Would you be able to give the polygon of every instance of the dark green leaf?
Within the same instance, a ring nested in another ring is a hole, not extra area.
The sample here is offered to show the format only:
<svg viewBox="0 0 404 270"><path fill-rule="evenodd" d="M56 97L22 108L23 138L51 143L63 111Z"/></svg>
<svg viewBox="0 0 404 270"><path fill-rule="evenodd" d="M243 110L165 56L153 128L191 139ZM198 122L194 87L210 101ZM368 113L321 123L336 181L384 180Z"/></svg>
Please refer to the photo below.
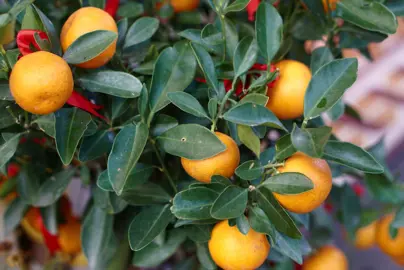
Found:
<svg viewBox="0 0 404 270"><path fill-rule="evenodd" d="M238 229L242 234L247 235L250 229L250 225L248 220L246 216L244 215L242 215L236 218L236 224Z"/></svg>
<svg viewBox="0 0 404 270"><path fill-rule="evenodd" d="M404 200L404 197L399 187L391 182L384 174L365 174L365 182L368 189L372 196L376 199L380 201L385 203L398 204Z"/></svg>
<svg viewBox="0 0 404 270"><path fill-rule="evenodd" d="M39 128L48 135L52 137L53 139L55 136L55 123L56 121L55 116L52 112L52 114L49 114L41 116L32 122L38 124Z"/></svg>
<svg viewBox="0 0 404 270"><path fill-rule="evenodd" d="M294 239L280 233L276 231L275 234L274 244L273 248L281 253L286 256L290 258L299 264L303 264L303 256L307 255L311 252L311 248L309 244L303 236L301 239Z"/></svg>
<svg viewBox="0 0 404 270"><path fill-rule="evenodd" d="M73 64L80 64L88 61L96 57L108 48L111 44L117 40L117 34L113 32L105 30L97 30L85 34L76 39L67 49L63 56L66 62Z"/></svg>
<svg viewBox="0 0 404 270"><path fill-rule="evenodd" d="M110 151L112 147L112 143L110 139L111 133L107 130L98 130L94 135L84 137L83 141L80 147L79 156L79 160L84 162L95 159L102 156Z"/></svg>
<svg viewBox="0 0 404 270"><path fill-rule="evenodd" d="M355 233L358 228L360 224L361 218L361 210L360 199L358 196L350 186L346 184L342 191L340 200L341 204L342 216L343 223L346 229L352 238L355 237Z"/></svg>
<svg viewBox="0 0 404 270"><path fill-rule="evenodd" d="M228 59L233 59L234 53L238 43L238 31L235 25L231 20L226 17L225 17L222 22L223 22L222 27L222 32L224 33L226 41L226 54Z"/></svg>
<svg viewBox="0 0 404 270"><path fill-rule="evenodd" d="M110 95L125 98L135 98L139 96L142 88L142 84L137 78L132 75L128 73L115 71L105 70L101 70L81 75L76 80L81 87L89 91L94 92L104 93Z"/></svg>
<svg viewBox="0 0 404 270"><path fill-rule="evenodd" d="M357 77L358 63L357 59L352 58L335 60L323 66L314 74L306 91L304 103L304 115L306 119L313 118L318 116L329 109L341 98L345 91L347 89L354 83Z"/></svg>
<svg viewBox="0 0 404 270"><path fill-rule="evenodd" d="M25 203L32 205L36 203L38 199L38 195L40 187L40 180L39 176L35 172L35 171L34 167L30 165L27 165L23 167L22 168L17 176L17 191L19 195Z"/></svg>
<svg viewBox="0 0 404 270"><path fill-rule="evenodd" d="M205 159L216 155L224 151L226 147L218 138L216 135L206 128L200 125L194 124L184 124L172 128L157 138L158 143L164 151L173 155L189 159L196 160Z"/></svg>
<svg viewBox="0 0 404 270"><path fill-rule="evenodd" d="M217 183L221 184L225 186L228 186L232 184L230 180L227 178L220 175L213 175L211 178L211 182L212 184Z"/></svg>
<svg viewBox="0 0 404 270"><path fill-rule="evenodd" d="M117 14L120 17L132 18L140 16L143 14L144 14L144 8L142 3L132 2L126 2L122 4L121 4L118 9Z"/></svg>
<svg viewBox="0 0 404 270"><path fill-rule="evenodd" d="M259 138L254 132L251 127L242 125L237 125L237 133L240 141L248 148L258 157L259 157L260 153L260 142Z"/></svg>
<svg viewBox="0 0 404 270"><path fill-rule="evenodd" d="M197 257L199 261L205 269L214 270L218 269L215 263L212 259L209 251L208 246L206 243L202 244L203 243L197 243L196 245L197 249L196 254L197 252Z"/></svg>
<svg viewBox="0 0 404 270"><path fill-rule="evenodd" d="M1 145L0 146L0 167L3 167L14 155L17 149L19 142L21 134L17 134L5 142Z"/></svg>
<svg viewBox="0 0 404 270"><path fill-rule="evenodd" d="M155 137L159 136L170 129L175 127L178 126L178 122L175 118L168 115L162 114L160 114L156 116L155 121L154 121L150 132L153 137Z"/></svg>
<svg viewBox="0 0 404 270"><path fill-rule="evenodd" d="M128 188L124 190L121 196L126 201L131 205L146 205L155 204L168 203L172 198L165 190L158 185L151 183L146 183L132 188Z"/></svg>
<svg viewBox="0 0 404 270"><path fill-rule="evenodd" d="M265 213L260 207L256 206L250 206L249 209L249 215L248 217L249 223L252 229L257 232L266 234L272 238L273 238L275 234L274 230L275 230L268 217Z"/></svg>
<svg viewBox="0 0 404 270"><path fill-rule="evenodd" d="M209 117L204 109L197 99L191 95L187 93L183 92L173 92L167 94L168 99L176 106L182 110L197 117L204 117L209 119Z"/></svg>
<svg viewBox="0 0 404 270"><path fill-rule="evenodd" d="M224 14L231 12L237 12L243 10L248 4L251 0L236 0L224 9Z"/></svg>
<svg viewBox="0 0 404 270"><path fill-rule="evenodd" d="M248 195L248 189L243 189L236 186L229 186L223 191L215 201L211 208L210 212L212 217L218 219L227 219L236 218L243 214L245 210L247 205Z"/></svg>
<svg viewBox="0 0 404 270"><path fill-rule="evenodd" d="M291 139L291 134L286 134L277 140L276 145L275 143L276 154L275 158L278 160L282 161L291 156L296 152L296 150L293 145Z"/></svg>
<svg viewBox="0 0 404 270"><path fill-rule="evenodd" d="M233 61L233 65L235 77L239 77L247 72L252 66L256 61L258 53L258 49L256 41L253 37L247 36L240 41L237 46L234 53Z"/></svg>
<svg viewBox="0 0 404 270"><path fill-rule="evenodd" d="M12 201L8 206L4 213L3 219L4 221L4 231L5 235L6 235L12 232L18 225L24 216L29 207L20 197L18 197Z"/></svg>
<svg viewBox="0 0 404 270"><path fill-rule="evenodd" d="M196 220L209 219L211 218L210 211L211 207L217 198L219 194L211 189L203 187L197 187L186 190L177 193L173 200L173 205L171 208L172 213L179 219L189 219Z"/></svg>
<svg viewBox="0 0 404 270"><path fill-rule="evenodd" d="M97 206L105 211L109 214L116 214L121 212L126 208L128 204L123 198L119 197L113 192L111 192L105 191L97 187L94 187L93 191L93 195L94 201Z"/></svg>
<svg viewBox="0 0 404 270"><path fill-rule="evenodd" d="M124 47L129 47L138 44L147 40L151 38L157 30L159 27L159 21L157 18L147 17L142 17L135 21L129 29L126 36Z"/></svg>
<svg viewBox="0 0 404 270"><path fill-rule="evenodd" d="M404 227L404 207L402 206L400 206L400 207L395 214L393 222L392 221L391 226L398 229L399 228Z"/></svg>
<svg viewBox="0 0 404 270"><path fill-rule="evenodd" d="M333 121L335 121L337 120L344 115L345 111L345 104L341 98L333 107L326 112L328 117Z"/></svg>
<svg viewBox="0 0 404 270"><path fill-rule="evenodd" d="M40 208L40 212L45 228L52 234L57 235L58 233L58 229L57 210L58 204L54 203L44 208Z"/></svg>
<svg viewBox="0 0 404 270"><path fill-rule="evenodd" d="M143 86L141 90L141 93L138 100L138 110L141 117L142 121L146 123L147 122L147 118L149 115L149 93L147 88L145 84L143 84Z"/></svg>
<svg viewBox="0 0 404 270"><path fill-rule="evenodd" d="M331 134L332 128L326 126L317 128L313 128L301 129L295 124L293 130L291 134L291 139L293 146L296 150L304 153L312 157L319 158L322 156L324 147L328 140Z"/></svg>
<svg viewBox="0 0 404 270"><path fill-rule="evenodd" d="M314 188L312 181L304 175L300 173L284 172L286 173L281 173L271 176L264 181L260 186L267 188L272 191L281 194L297 194L305 192Z"/></svg>
<svg viewBox="0 0 404 270"><path fill-rule="evenodd" d="M97 182L97 186L101 189L105 191L113 191L113 188L111 182L109 180L108 172L109 171L105 170L99 174L98 177Z"/></svg>
<svg viewBox="0 0 404 270"><path fill-rule="evenodd" d="M368 173L372 173L376 174L383 173L384 169L368 152L361 148L357 146L350 143L345 142L333 141L329 141L326 145L324 149L324 158L352 168L360 170Z"/></svg>
<svg viewBox="0 0 404 270"><path fill-rule="evenodd" d="M207 24L202 30L201 35L202 40L208 44L213 45L218 45L223 43L223 37L222 32L221 32L217 29L215 25L211 24Z"/></svg>
<svg viewBox="0 0 404 270"><path fill-rule="evenodd" d="M50 42L52 46L52 52L58 55L61 55L62 53L61 47L59 39L60 37L56 32L56 30L54 26L51 21L47 18L45 14L34 5L32 5L37 13L41 21L46 33L50 40Z"/></svg>
<svg viewBox="0 0 404 270"><path fill-rule="evenodd" d="M328 47L319 47L312 52L310 68L313 75L314 74L323 66L334 60L334 57L331 51Z"/></svg>
<svg viewBox="0 0 404 270"><path fill-rule="evenodd" d="M55 133L56 147L59 155L64 165L70 164L72 160L77 147L79 142L83 135L88 125L91 120L91 115L77 108L63 108L55 112L55 120L56 118L55 127Z"/></svg>
<svg viewBox="0 0 404 270"><path fill-rule="evenodd" d="M252 93L247 95L239 102L241 104L249 102L252 103L264 106L266 106L267 103L269 98L268 97L268 96L256 93Z"/></svg>
<svg viewBox="0 0 404 270"><path fill-rule="evenodd" d="M263 168L258 160L251 160L245 162L236 168L235 174L239 177L244 180L254 180L258 178L262 175L263 172Z"/></svg>
<svg viewBox="0 0 404 270"><path fill-rule="evenodd" d="M211 98L209 101L208 105L208 109L210 117L213 119L217 116L218 106L218 100L215 98Z"/></svg>
<svg viewBox="0 0 404 270"><path fill-rule="evenodd" d="M142 249L152 242L166 227L172 219L172 215L169 208L169 204L162 206L152 206L141 211L133 220L129 228L129 240L130 246L132 250L137 251Z"/></svg>
<svg viewBox="0 0 404 270"><path fill-rule="evenodd" d="M192 241L197 242L204 243L209 241L211 236L212 226L209 224L196 224L192 225L189 225L185 227L186 229L187 235Z"/></svg>

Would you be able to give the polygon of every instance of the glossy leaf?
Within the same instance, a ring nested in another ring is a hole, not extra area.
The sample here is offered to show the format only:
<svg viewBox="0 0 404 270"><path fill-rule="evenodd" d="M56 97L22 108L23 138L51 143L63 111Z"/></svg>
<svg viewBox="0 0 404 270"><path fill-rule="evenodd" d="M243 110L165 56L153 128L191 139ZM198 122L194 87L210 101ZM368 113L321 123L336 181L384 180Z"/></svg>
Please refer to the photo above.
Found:
<svg viewBox="0 0 404 270"><path fill-rule="evenodd" d="M234 69L235 77L239 77L247 72L252 66L256 61L258 53L258 49L257 44L254 38L249 36L247 36L240 41L235 50L234 56L233 59L233 67Z"/></svg>
<svg viewBox="0 0 404 270"><path fill-rule="evenodd" d="M97 186L101 189L105 191L114 191L111 183L109 180L108 172L109 171L105 170L99 174L98 177L97 182Z"/></svg>
<svg viewBox="0 0 404 270"><path fill-rule="evenodd" d="M226 147L218 138L216 135L206 128L202 126L194 124L184 124L172 128L161 135L156 139L162 149L166 152L173 155L189 159L196 160L205 159L216 155L224 151Z"/></svg>
<svg viewBox="0 0 404 270"><path fill-rule="evenodd" d="M165 190L158 185L153 183L146 183L133 187L129 187L124 190L121 197L131 205L148 205L155 204L168 203L172 198Z"/></svg>
<svg viewBox="0 0 404 270"><path fill-rule="evenodd" d="M121 212L126 208L128 204L122 197L118 196L113 192L111 192L105 191L97 187L94 187L93 192L92 191L94 201L97 206L105 211L109 214L116 214Z"/></svg>
<svg viewBox="0 0 404 270"><path fill-rule="evenodd" d="M195 224L193 225L189 225L185 227L187 235L192 241L201 243L205 243L209 241L211 236L212 226L208 224Z"/></svg>
<svg viewBox="0 0 404 270"><path fill-rule="evenodd" d="M58 204L55 203L43 208L40 208L40 213L45 227L51 234L56 235L58 234L58 230L57 211Z"/></svg>
<svg viewBox="0 0 404 270"><path fill-rule="evenodd" d="M234 53L236 49L238 42L238 31L235 25L231 20L226 17L225 17L223 21L222 28L222 32L224 33L226 41L226 55L228 59L233 59Z"/></svg>
<svg viewBox="0 0 404 270"><path fill-rule="evenodd" d="M358 63L357 59L352 58L335 60L323 66L314 74L306 91L304 102L304 115L306 119L313 118L318 116L329 109L341 98L344 93L355 81L357 77Z"/></svg>
<svg viewBox="0 0 404 270"><path fill-rule="evenodd" d="M229 219L239 217L245 210L247 205L248 195L248 189L244 189L234 186L229 186L223 191L215 201L211 208L210 212L212 217L218 219Z"/></svg>
<svg viewBox="0 0 404 270"><path fill-rule="evenodd" d="M224 9L224 13L235 12L241 11L248 5L251 0L235 0L234 2L229 5Z"/></svg>
<svg viewBox="0 0 404 270"><path fill-rule="evenodd" d="M213 261L209 251L208 246L206 243L197 243L196 245L197 249L196 254L197 252L197 257L202 266L206 269L212 270L216 270L217 268L217 267L214 261Z"/></svg>
<svg viewBox="0 0 404 270"><path fill-rule="evenodd" d="M67 49L63 56L66 62L73 64L80 64L88 61L96 57L108 48L111 44L117 40L117 34L113 32L105 30L98 30L91 32L89 32L77 38Z"/></svg>
<svg viewBox="0 0 404 270"><path fill-rule="evenodd" d="M129 240L130 246L132 250L137 251L142 249L152 242L166 227L173 218L168 205L162 206L152 206L141 211L133 220L129 228Z"/></svg>
<svg viewBox="0 0 404 270"><path fill-rule="evenodd" d="M235 174L239 177L244 180L254 180L258 178L262 175L263 171L264 170L259 161L255 160L251 160L245 162L236 168Z"/></svg>
<svg viewBox="0 0 404 270"><path fill-rule="evenodd" d="M139 96L142 88L142 84L137 78L132 75L128 73L108 70L101 70L81 75L76 79L77 83L83 88L89 91L93 92L97 92L119 97L126 98L135 98Z"/></svg>
<svg viewBox="0 0 404 270"><path fill-rule="evenodd" d="M343 188L342 193L340 198L341 204L342 217L343 223L347 231L351 237L355 238L355 233L358 228L360 224L361 218L361 208L360 199L351 186L346 184Z"/></svg>
<svg viewBox="0 0 404 270"><path fill-rule="evenodd" d="M250 229L250 225L248 220L246 216L244 214L236 218L236 225L238 229L242 234L247 235Z"/></svg>
<svg viewBox="0 0 404 270"><path fill-rule="evenodd" d="M265 95L256 93L252 93L247 95L241 99L239 103L241 104L249 102L252 103L264 106L266 106L266 105L268 101L269 97Z"/></svg>
<svg viewBox="0 0 404 270"><path fill-rule="evenodd" d="M320 47L316 49L312 52L310 68L313 75L314 74L323 66L334 60L334 57L329 47L323 46L325 47Z"/></svg>
<svg viewBox="0 0 404 270"><path fill-rule="evenodd" d="M242 125L237 125L237 133L240 140L247 148L249 148L258 158L260 154L260 141L258 137L254 132L251 127Z"/></svg>
<svg viewBox="0 0 404 270"><path fill-rule="evenodd" d="M218 45L223 43L223 37L222 32L219 31L215 25L211 24L207 24L202 30L201 35L202 40L208 44L213 45Z"/></svg>
<svg viewBox="0 0 404 270"><path fill-rule="evenodd" d="M112 134L107 130L98 130L94 135L84 137L83 141L80 147L79 156L79 161L87 161L95 159L101 156L110 151L112 147L112 143L110 138Z"/></svg>
<svg viewBox="0 0 404 270"><path fill-rule="evenodd" d="M11 138L5 142L1 145L0 146L0 167L3 167L14 155L17 149L21 134L16 134L18 135L15 135Z"/></svg>
<svg viewBox="0 0 404 270"><path fill-rule="evenodd" d="M22 168L17 176L17 191L19 195L25 203L32 205L36 203L39 199L38 195L40 187L40 180L39 176L35 173L35 168L31 165L27 165L23 167Z"/></svg>
<svg viewBox="0 0 404 270"><path fill-rule="evenodd" d="M168 115L162 114L158 114L155 119L155 121L154 121L150 132L153 137L156 137L161 135L165 132L174 127L178 126L178 120L173 117Z"/></svg>
<svg viewBox="0 0 404 270"><path fill-rule="evenodd" d="M17 197L10 203L4 213L3 219L4 221L4 232L6 235L12 232L18 225L23 218L25 214L29 207L29 205L24 202L20 197Z"/></svg>
<svg viewBox="0 0 404 270"><path fill-rule="evenodd" d="M135 21L128 30L125 40L124 47L129 47L138 44L147 40L151 38L158 29L159 27L159 21L157 18L147 17L142 17Z"/></svg>
<svg viewBox="0 0 404 270"><path fill-rule="evenodd" d="M208 109L210 117L213 119L217 116L218 108L218 100L215 98L211 98L209 101L208 105Z"/></svg>
<svg viewBox="0 0 404 270"><path fill-rule="evenodd" d="M286 134L277 140L276 145L275 143L276 154L275 158L278 160L282 161L291 156L296 152L296 150L293 145L292 142L291 138L291 134Z"/></svg>
<svg viewBox="0 0 404 270"><path fill-rule="evenodd" d="M360 170L368 173L372 173L376 174L383 173L384 169L382 165L375 160L368 152L361 148L357 146L350 143L345 142L333 141L329 141L326 145L324 149L324 158L352 168Z"/></svg>
<svg viewBox="0 0 404 270"><path fill-rule="evenodd" d="M311 252L311 248L309 244L303 236L301 239L294 239L282 234L283 233L275 232L275 236L274 241L275 244L274 249L278 251L282 254L290 258L296 262L296 263L301 264L303 263L303 256L307 255Z"/></svg>
<svg viewBox="0 0 404 270"><path fill-rule="evenodd" d="M174 92L172 93L168 93L167 96L170 101L176 106L182 110L197 117L204 117L209 119L209 117L204 109L197 99L191 95L187 93L183 92Z"/></svg>
<svg viewBox="0 0 404 270"><path fill-rule="evenodd" d="M33 121L33 123L36 123L42 131L46 133L48 135L53 138L55 137L55 125L56 119L54 114L52 113L53 114L49 114L41 116Z"/></svg>
<svg viewBox="0 0 404 270"><path fill-rule="evenodd" d="M52 52L58 55L62 55L62 51L60 43L60 36L58 35L54 26L47 16L39 9L34 5L32 5L37 13L41 21L45 31L46 32L52 46Z"/></svg>
<svg viewBox="0 0 404 270"><path fill-rule="evenodd" d="M329 138L331 134L332 128L326 126L317 128L313 128L301 129L295 124L291 134L291 139L293 146L296 150L304 153L312 157L319 158L323 155L323 149Z"/></svg>
<svg viewBox="0 0 404 270"><path fill-rule="evenodd" d="M264 181L259 187L264 187L274 192L281 194L297 194L305 192L310 190L314 188L313 182L307 177L303 174L299 173L285 172L286 173L281 173L271 176Z"/></svg>
<svg viewBox="0 0 404 270"><path fill-rule="evenodd" d="M257 232L266 234L272 238L274 237L275 231L274 233L274 228L270 221L268 217L265 213L260 207L256 206L251 206L247 209L249 209L249 215L248 217L249 223L252 229Z"/></svg>
<svg viewBox="0 0 404 270"><path fill-rule="evenodd" d="M56 147L59 155L64 165L70 164L79 142L83 135L87 127L91 120L91 115L77 108L63 108L55 112L55 120L56 118L55 127L55 133Z"/></svg>
<svg viewBox="0 0 404 270"><path fill-rule="evenodd" d="M120 131L116 137L110 154L108 158L108 174L115 192L119 195L121 194L127 181L136 165L142 153L147 141L149 131L146 125L140 122L137 126L131 125L126 126Z"/></svg>

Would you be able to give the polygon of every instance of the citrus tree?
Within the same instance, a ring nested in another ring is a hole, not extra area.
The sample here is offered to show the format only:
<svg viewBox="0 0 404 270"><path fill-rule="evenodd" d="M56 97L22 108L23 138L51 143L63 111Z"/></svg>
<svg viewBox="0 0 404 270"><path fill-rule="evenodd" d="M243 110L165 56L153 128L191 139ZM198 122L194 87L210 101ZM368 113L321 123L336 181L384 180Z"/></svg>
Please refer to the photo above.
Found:
<svg viewBox="0 0 404 270"><path fill-rule="evenodd" d="M66 0L56 1L10 0L1 4L0 26L1 42L0 133L0 167L3 173L0 196L9 203L4 218L7 234L20 225L31 238L46 245L52 262L87 263L91 269L125 269L130 265L141 267L156 267L166 262L176 265L176 269L293 269L294 265L303 264L303 269L328 269L331 264L337 269L348 269L347 259L339 249L331 245L334 220L343 225L347 239L360 248L367 248L376 244L400 264L404 259L404 193L400 184L386 166L382 141L368 150L337 139L323 120L335 121L343 115L359 118L354 109L343 102L342 95L357 79L358 63L354 58L342 58L342 49L355 48L370 57L366 46L371 42L380 42L396 31L397 21L394 13L402 14L404 5L400 2L377 0L284 0L280 1L268 0L148 0L142 1ZM82 217L73 216L65 190L75 175L92 191ZM322 39L326 45L310 53L305 50L305 41ZM357 179L356 184L333 185L332 178L348 175ZM366 186L366 200L360 200Z"/></svg>

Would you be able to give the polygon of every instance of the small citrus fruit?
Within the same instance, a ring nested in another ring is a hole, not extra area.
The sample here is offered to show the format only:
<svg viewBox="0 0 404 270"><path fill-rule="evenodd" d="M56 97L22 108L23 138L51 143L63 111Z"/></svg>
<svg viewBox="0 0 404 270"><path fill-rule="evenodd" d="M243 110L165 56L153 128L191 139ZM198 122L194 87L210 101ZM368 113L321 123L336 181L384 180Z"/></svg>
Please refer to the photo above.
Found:
<svg viewBox="0 0 404 270"><path fill-rule="evenodd" d="M30 208L30 209L25 215L21 222L21 225L23 229L28 236L32 241L40 244L44 242L44 241L41 230L40 219L40 213L38 208Z"/></svg>
<svg viewBox="0 0 404 270"><path fill-rule="evenodd" d="M395 263L401 266L404 266L404 257L391 257Z"/></svg>
<svg viewBox="0 0 404 270"><path fill-rule="evenodd" d="M370 248L375 245L376 237L376 232L377 222L372 222L372 223L364 227L358 229L356 233L355 240L355 246L359 249L366 249Z"/></svg>
<svg viewBox="0 0 404 270"><path fill-rule="evenodd" d="M170 3L176 13L182 12L191 11L195 9L199 6L200 0L171 0Z"/></svg>
<svg viewBox="0 0 404 270"><path fill-rule="evenodd" d="M315 253L307 259L304 262L302 266L302 270L348 270L348 261L345 255L341 250L333 246L329 245L321 248Z"/></svg>
<svg viewBox="0 0 404 270"><path fill-rule="evenodd" d="M60 57L54 54L44 51L38 51L25 56L18 60L13 69L10 78L10 90L17 104L25 110L34 114L48 114L54 112L62 107L71 96L73 89L73 78L71 70L68 64Z"/></svg>
<svg viewBox="0 0 404 270"><path fill-rule="evenodd" d="M382 251L388 255L395 257L404 257L404 228L399 228L397 236L393 239L390 235L390 225L394 218L394 215L390 214L384 217L378 221L376 231L376 242Z"/></svg>
<svg viewBox="0 0 404 270"><path fill-rule="evenodd" d="M298 152L287 159L284 166L277 169L282 173L291 172L302 173L313 182L314 188L308 191L298 194L280 194L274 193L275 196L284 207L289 210L296 213L306 213L310 212L322 204L330 193L332 186L332 175L330 167L325 160L310 157L302 153Z"/></svg>
<svg viewBox="0 0 404 270"><path fill-rule="evenodd" d="M311 79L311 73L308 67L302 63L294 60L283 60L275 64L279 71L279 79L274 84L274 88L268 88L267 95L269 99L266 107L270 110L280 119L293 119L299 117L303 114L304 106L304 97L309 83Z"/></svg>
<svg viewBox="0 0 404 270"><path fill-rule="evenodd" d="M117 26L113 18L108 13L101 9L93 7L85 7L79 9L70 16L63 26L60 38L63 51L66 51L69 46L81 36L87 33L99 30L106 30L118 33ZM83 68L97 68L106 64L113 56L116 50L116 39L107 49L94 58L86 62L76 65Z"/></svg>
<svg viewBox="0 0 404 270"><path fill-rule="evenodd" d="M211 256L217 265L226 270L241 270L256 269L265 262L270 250L270 245L265 235L257 232L250 228L249 232L245 235L240 232L236 226L230 227L227 219L216 224L213 229L208 245Z"/></svg>
<svg viewBox="0 0 404 270"><path fill-rule="evenodd" d="M81 224L77 221L70 221L69 223L63 224L59 226L59 236L58 238L60 246L63 252L70 254L76 254L80 252L81 250L81 240L80 236L81 232Z"/></svg>
<svg viewBox="0 0 404 270"><path fill-rule="evenodd" d="M209 183L213 175L220 175L226 177L230 177L232 176L240 161L240 153L237 145L234 140L230 137L224 134L219 132L215 132L216 136L226 145L226 150L212 157L206 159L200 160L190 160L185 158L181 158L181 162L184 169L190 176L197 180L202 182Z"/></svg>

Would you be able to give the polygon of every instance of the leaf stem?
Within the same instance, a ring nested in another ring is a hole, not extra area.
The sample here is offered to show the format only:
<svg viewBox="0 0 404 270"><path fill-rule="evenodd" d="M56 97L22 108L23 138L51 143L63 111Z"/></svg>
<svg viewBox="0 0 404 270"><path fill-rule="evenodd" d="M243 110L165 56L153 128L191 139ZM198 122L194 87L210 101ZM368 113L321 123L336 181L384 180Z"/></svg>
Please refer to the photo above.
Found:
<svg viewBox="0 0 404 270"><path fill-rule="evenodd" d="M301 127L302 129L306 128L307 125L309 120L305 118L303 122Z"/></svg>
<svg viewBox="0 0 404 270"><path fill-rule="evenodd" d="M4 49L3 45L0 45L0 52L4 59L10 71L11 68L11 65L8 60L5 49Z"/></svg>
<svg viewBox="0 0 404 270"><path fill-rule="evenodd" d="M168 179L171 186L174 192L177 193L178 191L173 179L170 174L159 151L154 140L150 138L149 139L149 140L153 148L160 163L162 167L162 169L161 171L165 174Z"/></svg>
<svg viewBox="0 0 404 270"><path fill-rule="evenodd" d="M17 116L15 115L10 106L7 106L6 108L9 113L15 120L17 124L20 124L20 122Z"/></svg>
<svg viewBox="0 0 404 270"><path fill-rule="evenodd" d="M283 163L274 163L265 165L264 168L267 169L273 168L282 167L285 165L285 162L281 162Z"/></svg>

